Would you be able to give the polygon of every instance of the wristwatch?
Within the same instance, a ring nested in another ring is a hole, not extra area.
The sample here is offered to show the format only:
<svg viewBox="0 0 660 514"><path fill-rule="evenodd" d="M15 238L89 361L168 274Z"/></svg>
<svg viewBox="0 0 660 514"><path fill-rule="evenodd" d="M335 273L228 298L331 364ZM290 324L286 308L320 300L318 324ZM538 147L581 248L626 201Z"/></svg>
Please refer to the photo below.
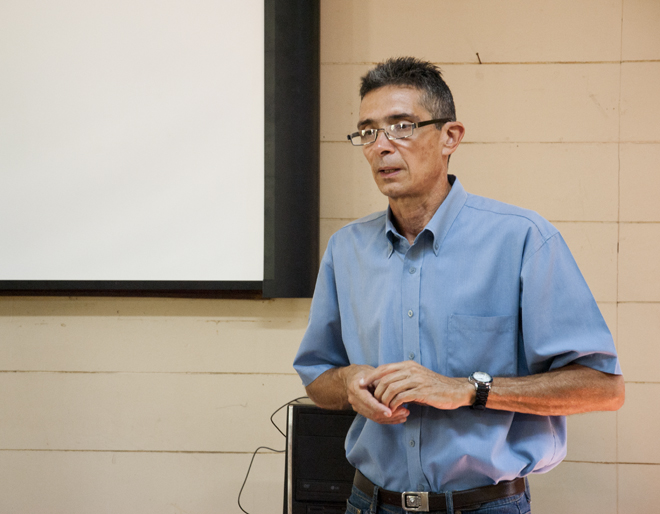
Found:
<svg viewBox="0 0 660 514"><path fill-rule="evenodd" d="M484 411L486 404L493 379L488 373L477 371L471 374L468 380L475 385L476 393L476 398L474 403L470 408Z"/></svg>

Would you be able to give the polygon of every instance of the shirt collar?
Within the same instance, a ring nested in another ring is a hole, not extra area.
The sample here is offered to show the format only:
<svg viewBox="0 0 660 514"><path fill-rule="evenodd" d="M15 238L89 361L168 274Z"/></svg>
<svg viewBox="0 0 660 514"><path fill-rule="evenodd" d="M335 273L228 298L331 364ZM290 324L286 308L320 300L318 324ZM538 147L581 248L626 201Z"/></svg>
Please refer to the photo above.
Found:
<svg viewBox="0 0 660 514"><path fill-rule="evenodd" d="M433 252L437 256L441 246L455 219L465 203L467 199L467 193L455 175L448 175L448 179L452 187L449 193L437 210L423 231L418 236L418 239L423 232L430 232ZM392 255L397 239L404 238L398 232L392 222L392 212L388 206L386 220L386 234L389 241L388 248L388 258Z"/></svg>

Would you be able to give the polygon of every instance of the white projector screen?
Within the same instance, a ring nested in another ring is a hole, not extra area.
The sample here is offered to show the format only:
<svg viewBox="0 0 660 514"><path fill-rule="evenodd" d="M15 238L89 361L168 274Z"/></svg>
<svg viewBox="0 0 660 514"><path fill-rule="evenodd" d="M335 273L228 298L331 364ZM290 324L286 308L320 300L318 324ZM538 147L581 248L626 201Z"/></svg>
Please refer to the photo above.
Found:
<svg viewBox="0 0 660 514"><path fill-rule="evenodd" d="M178 281L262 281L264 270L264 0L33 0L4 0L0 5L0 216L0 280L37 281L51 280Z"/></svg>

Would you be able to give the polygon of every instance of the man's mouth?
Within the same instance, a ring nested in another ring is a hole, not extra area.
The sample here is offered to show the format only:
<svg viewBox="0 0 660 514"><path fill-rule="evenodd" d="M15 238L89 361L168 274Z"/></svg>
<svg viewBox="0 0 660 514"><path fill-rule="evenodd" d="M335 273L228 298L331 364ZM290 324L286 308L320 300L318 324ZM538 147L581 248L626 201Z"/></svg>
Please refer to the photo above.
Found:
<svg viewBox="0 0 660 514"><path fill-rule="evenodd" d="M400 171L400 168L394 167L383 167L378 169L379 174L384 175L391 175Z"/></svg>

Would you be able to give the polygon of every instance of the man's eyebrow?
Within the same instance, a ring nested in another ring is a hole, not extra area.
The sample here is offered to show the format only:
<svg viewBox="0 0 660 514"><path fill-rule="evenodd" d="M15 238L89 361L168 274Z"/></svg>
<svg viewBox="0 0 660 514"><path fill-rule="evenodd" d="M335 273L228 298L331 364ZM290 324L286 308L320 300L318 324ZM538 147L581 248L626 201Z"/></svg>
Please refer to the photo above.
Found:
<svg viewBox="0 0 660 514"><path fill-rule="evenodd" d="M366 119L364 120L360 120L357 125L357 128L360 129L364 127L373 123L373 120L371 119Z"/></svg>
<svg viewBox="0 0 660 514"><path fill-rule="evenodd" d="M399 113L397 114L393 114L388 116L384 119L387 124L391 124L397 121L407 119L418 119L418 116L408 113ZM373 119L368 119L362 120L358 122L357 127L359 130L366 126L375 124Z"/></svg>

